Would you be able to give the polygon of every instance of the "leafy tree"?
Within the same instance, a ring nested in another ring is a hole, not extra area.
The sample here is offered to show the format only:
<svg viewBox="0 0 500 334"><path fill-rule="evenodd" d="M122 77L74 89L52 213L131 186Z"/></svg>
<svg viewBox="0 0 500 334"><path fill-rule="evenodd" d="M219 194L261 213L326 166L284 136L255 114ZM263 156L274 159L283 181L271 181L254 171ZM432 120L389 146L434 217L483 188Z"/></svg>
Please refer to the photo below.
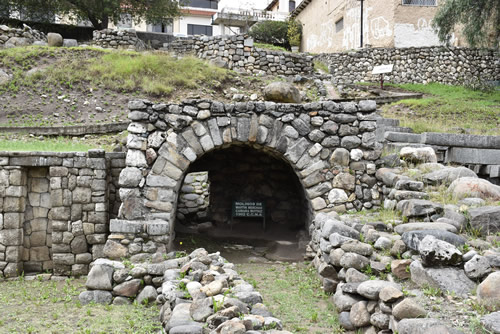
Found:
<svg viewBox="0 0 500 334"><path fill-rule="evenodd" d="M288 39L287 33L288 29L288 22L270 21L264 21L256 24L250 29L249 35L253 37L257 42L275 45L276 46L284 47L290 50L290 45Z"/></svg>
<svg viewBox="0 0 500 334"><path fill-rule="evenodd" d="M39 13L56 13L59 15L66 15L70 18L76 20L90 21L95 29L107 29L109 22L118 23L123 14L129 14L136 23L142 20L154 24L164 22L172 18L180 15L180 3L176 0L0 0L0 3L7 3L10 11L18 11L29 17L44 17Z"/></svg>
<svg viewBox="0 0 500 334"><path fill-rule="evenodd" d="M444 43L448 42L456 26L462 27L462 32L468 43L472 46L491 46L498 47L500 36L500 0L447 0L439 9L433 21L434 28L438 30L439 39Z"/></svg>
<svg viewBox="0 0 500 334"><path fill-rule="evenodd" d="M302 27L300 23L295 20L292 19L288 20L288 27L287 34L290 45L295 47L299 47L301 42L302 31Z"/></svg>

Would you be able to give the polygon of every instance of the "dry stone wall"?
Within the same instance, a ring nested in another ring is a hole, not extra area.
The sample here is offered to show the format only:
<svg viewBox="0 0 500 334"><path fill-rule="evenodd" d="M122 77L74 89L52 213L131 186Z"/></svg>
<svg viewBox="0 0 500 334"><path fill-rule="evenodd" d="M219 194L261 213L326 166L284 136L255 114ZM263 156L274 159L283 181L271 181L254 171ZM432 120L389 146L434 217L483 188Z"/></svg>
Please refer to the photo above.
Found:
<svg viewBox="0 0 500 334"><path fill-rule="evenodd" d="M38 272L52 269L55 275L82 275L88 273L88 266L91 261L104 256L103 251L108 232L109 212L114 203L109 203L110 199L119 204L116 185L119 173L115 170L124 164L124 155L119 153L106 154L101 150L92 150L87 153L0 152L0 275L7 277L17 276L23 272Z"/></svg>
<svg viewBox="0 0 500 334"><path fill-rule="evenodd" d="M285 75L308 74L313 72L313 57L305 54L297 54L285 52L272 51L256 48L252 39L247 36L238 35L236 36L192 36L185 38L180 38L167 45L167 50L180 54L194 54L200 58L212 61L219 66L226 67L233 70L257 74L264 73L274 75Z"/></svg>
<svg viewBox="0 0 500 334"><path fill-rule="evenodd" d="M174 221L176 216L179 190L190 165L209 152L234 146L241 146L279 157L291 167L304 190L306 199L310 208L304 207L304 211L343 210L379 207L381 203L381 195L374 176L376 169L375 161L380 157L382 146L375 140L376 120L376 104L372 101L338 104L330 101L300 105L292 104L277 104L269 102L225 104L219 102L203 100L190 100L180 104L154 104L148 101L131 101L129 117L131 121L127 146L126 168L122 171L119 179L121 204L119 219L111 221L111 236L134 232L134 226L139 234L153 230L165 231L160 242L168 247L174 238Z"/></svg>
<svg viewBox="0 0 500 334"><path fill-rule="evenodd" d="M357 82L376 82L380 80L378 75L371 75L374 66L394 64L394 69L392 73L386 75L386 80L395 83L423 83L436 82L446 84L461 84L468 83L475 84L479 81L500 81L500 59L498 51L494 50L469 49L465 48L429 47L423 48L384 48L366 49L354 52L327 54L321 54L316 58L328 64L335 84L351 84Z"/></svg>
<svg viewBox="0 0 500 334"><path fill-rule="evenodd" d="M100 31L96 30L93 33L93 43L98 46L105 48L120 49L124 49L141 50L145 48L144 43L138 38L135 29L112 30L114 29L105 29Z"/></svg>
<svg viewBox="0 0 500 334"><path fill-rule="evenodd" d="M23 25L23 29L15 28L11 28L5 25L0 25L0 47L6 47L27 46L35 43L36 42L41 44L46 45L47 39L46 35L38 30L32 29L28 25Z"/></svg>

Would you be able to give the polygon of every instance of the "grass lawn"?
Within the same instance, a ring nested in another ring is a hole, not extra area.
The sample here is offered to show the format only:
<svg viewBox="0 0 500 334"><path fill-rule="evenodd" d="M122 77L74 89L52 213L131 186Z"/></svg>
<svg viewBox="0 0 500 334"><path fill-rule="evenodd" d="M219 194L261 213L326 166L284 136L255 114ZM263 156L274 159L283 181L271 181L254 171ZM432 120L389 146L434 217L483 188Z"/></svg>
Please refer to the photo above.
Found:
<svg viewBox="0 0 500 334"><path fill-rule="evenodd" d="M343 333L339 323L335 309L327 294L323 292L316 270L312 266L301 263L296 265L288 264L265 265L249 263L237 264L237 270L245 280L254 285L256 289L263 295L264 302L274 316L282 320L284 328L292 333L305 334Z"/></svg>
<svg viewBox="0 0 500 334"><path fill-rule="evenodd" d="M86 152L91 149L99 148L109 152L112 151L115 135L108 135L91 138L84 140L78 137L44 137L42 140L35 137L23 136L19 136L14 139L8 135L4 136L0 135L0 151L26 151L49 152Z"/></svg>
<svg viewBox="0 0 500 334"><path fill-rule="evenodd" d="M59 334L74 333L78 334L117 333L157 333L161 328L158 318L159 310L156 306L145 307L138 305L126 305L120 306L91 304L82 306L78 299L79 293L85 290L83 279L67 279L63 281L43 281L38 280L30 281L24 280L22 277L13 281L0 281L0 333L46 333Z"/></svg>
<svg viewBox="0 0 500 334"><path fill-rule="evenodd" d="M413 128L416 133L429 132L445 132L454 133L461 132L479 134L500 135L500 90L486 92L470 89L460 86L451 86L432 83L427 85L419 84L412 84L394 85L409 91L424 93L424 99L410 99L397 102L383 107L383 116L401 119L401 125Z"/></svg>
<svg viewBox="0 0 500 334"><path fill-rule="evenodd" d="M49 88L55 85L63 85L70 89L79 84L85 83L96 87L118 91L134 92L138 91L159 96L168 96L177 88L196 88L201 85L210 86L216 82L228 79L232 75L229 71L209 65L194 57L185 57L178 60L163 53L140 53L125 51L114 51L95 49L82 48L78 50L56 49L45 47L28 47L26 48L13 48L0 51L0 62L13 70L13 78L8 85L1 88L4 90L15 91L21 86L28 86L41 85ZM43 56L45 61L42 65L43 69L26 76L25 71L36 65L37 60ZM53 61L47 61L47 57L52 57Z"/></svg>

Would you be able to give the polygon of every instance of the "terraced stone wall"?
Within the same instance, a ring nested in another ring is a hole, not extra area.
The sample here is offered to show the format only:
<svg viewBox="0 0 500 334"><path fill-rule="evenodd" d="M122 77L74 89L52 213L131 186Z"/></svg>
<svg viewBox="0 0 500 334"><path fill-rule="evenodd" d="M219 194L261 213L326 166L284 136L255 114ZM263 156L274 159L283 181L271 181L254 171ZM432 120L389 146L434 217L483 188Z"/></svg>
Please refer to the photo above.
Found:
<svg viewBox="0 0 500 334"><path fill-rule="evenodd" d="M88 271L88 266L91 261L103 256L103 250L109 229L109 216L113 217L113 207L120 204L118 193L118 180L119 170L124 164L124 155L119 153L106 154L101 150L92 150L87 153L0 152L0 274L7 277L17 276L24 272L39 272L51 269L56 275L85 275Z"/></svg>
<svg viewBox="0 0 500 334"><path fill-rule="evenodd" d="M179 192L184 178L192 166L206 154L235 147L242 147L278 158L290 167L303 190L306 203L301 208L310 218L313 212L357 209L379 207L381 203L381 193L374 175L376 171L376 160L380 157L382 146L375 140L376 120L376 104L372 101L363 101L357 104L351 102L338 104L330 101L300 105L290 104L277 104L268 102L225 104L219 102L203 100L191 100L178 104L154 104L148 101L131 101L129 117L131 121L127 146L126 168L122 171L119 179L121 204L119 219L111 221L110 238L124 234L157 236L157 242L168 248L175 237L174 228ZM306 228L310 221L304 221ZM121 245L129 245L128 240ZM226 163L231 166L230 158Z"/></svg>
<svg viewBox="0 0 500 334"><path fill-rule="evenodd" d="M166 50L181 54L194 54L200 58L212 61L219 66L239 71L256 74L262 73L287 75L308 74L313 72L313 57L305 54L265 50L255 47L253 39L247 36L242 35L228 36L197 36L199 35L185 38L179 38L168 44Z"/></svg>
<svg viewBox="0 0 500 334"><path fill-rule="evenodd" d="M371 75L374 66L392 64L394 65L393 72L385 75L387 81L395 83L425 83L436 82L446 84L461 85L466 83L475 84L481 81L500 81L500 61L498 50L487 50L463 48L428 47L420 48L381 48L365 49L354 52L342 53L322 54L316 57L327 64L333 77L333 82L337 84L350 84L358 82L376 82L380 80L379 75Z"/></svg>

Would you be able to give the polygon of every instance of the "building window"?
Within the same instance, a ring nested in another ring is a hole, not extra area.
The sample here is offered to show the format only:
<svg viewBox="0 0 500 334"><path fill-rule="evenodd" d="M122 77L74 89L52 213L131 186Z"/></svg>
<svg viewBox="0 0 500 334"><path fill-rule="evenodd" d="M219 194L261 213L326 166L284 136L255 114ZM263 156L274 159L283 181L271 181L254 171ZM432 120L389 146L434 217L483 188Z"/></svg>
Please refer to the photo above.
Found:
<svg viewBox="0 0 500 334"><path fill-rule="evenodd" d="M186 6L193 7L203 8L218 9L218 0L189 0L186 2Z"/></svg>
<svg viewBox="0 0 500 334"><path fill-rule="evenodd" d="M213 30L212 26L197 25L189 24L188 25L188 35L200 35L213 36Z"/></svg>
<svg viewBox="0 0 500 334"><path fill-rule="evenodd" d="M170 22L164 22L157 24L152 24L148 26L148 31L162 33L172 34L173 32L173 24L170 20Z"/></svg>
<svg viewBox="0 0 500 334"><path fill-rule="evenodd" d="M335 27L336 33L337 33L343 30L344 26L344 21L342 17L340 20L339 20L335 23Z"/></svg>
<svg viewBox="0 0 500 334"><path fill-rule="evenodd" d="M289 12L293 12L295 10L296 6L296 2L294 1L289 1Z"/></svg>
<svg viewBox="0 0 500 334"><path fill-rule="evenodd" d="M419 6L437 6L437 0L402 0L402 4L404 5Z"/></svg>

